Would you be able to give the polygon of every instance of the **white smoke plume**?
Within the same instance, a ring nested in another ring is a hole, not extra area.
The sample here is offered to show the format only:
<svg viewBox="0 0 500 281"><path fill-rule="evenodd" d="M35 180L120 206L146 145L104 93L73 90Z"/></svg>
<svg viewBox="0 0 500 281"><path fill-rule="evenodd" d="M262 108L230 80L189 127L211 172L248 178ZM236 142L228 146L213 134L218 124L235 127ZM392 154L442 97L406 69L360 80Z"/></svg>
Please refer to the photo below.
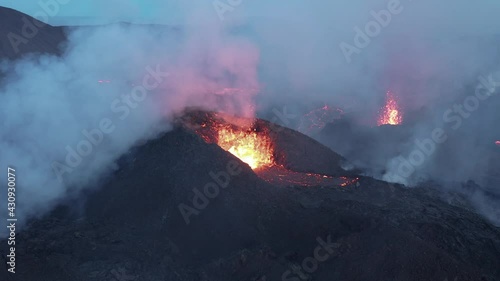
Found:
<svg viewBox="0 0 500 281"><path fill-rule="evenodd" d="M219 110L234 114L253 116L253 107L246 106L259 88L257 77L258 50L246 39L230 35L216 17L211 24L188 26L181 31L165 26L114 24L98 27L68 28L68 41L63 45L63 56L46 55L38 56L28 55L17 61L5 61L1 64L2 80L0 87L0 118L1 122L0 143L0 161L3 170L10 166L16 170L17 182L17 201L16 216L22 225L29 217L43 215L67 197L76 196L84 189L97 186L100 179L115 167L113 163L137 143L154 137L170 128L169 119L188 106L199 106L211 110ZM1 202L1 209L7 209L7 200ZM246 89L243 91L232 91L226 89ZM2 211L2 219L7 214Z"/></svg>
<svg viewBox="0 0 500 281"><path fill-rule="evenodd" d="M349 105L353 122L365 126L376 126L377 113L383 104L386 91L391 90L397 94L405 116L404 136L388 141L380 131L374 138L370 129L352 129L352 133L373 137L368 154L345 135L346 143L338 152L360 164L371 174L388 179L400 174L398 159L407 158L415 148L415 141L430 138L435 128L447 128L448 139L405 179L406 183L417 183L421 180L463 181L477 176L480 170L494 169L487 158L491 151L483 146L500 138L497 128L500 120L498 96L493 96L463 122L458 130L449 129L456 122L443 120L443 114L456 103L461 103L474 92L480 75L487 76L499 70L500 4L496 1L473 2L464 0L433 1L429 0L321 1L312 3L296 0L286 1L219 1L202 2L168 1L151 14L158 23L165 22L179 29L122 25L72 30L63 56L28 57L18 62L3 63L2 70L6 75L0 88L2 129L0 143L0 163L18 166L25 215L40 214L52 208L56 202L104 173L118 157L138 141L152 137L165 128L165 119L186 106L203 106L209 109L224 110L250 116L256 112L264 115L284 103L303 106L319 103L345 108ZM58 181L52 166L54 160L64 164L68 146L75 148L84 137L81 131L99 128L103 118L110 118L116 127L71 173L65 173L65 184ZM162 83L134 108L121 99L127 95L152 71L158 71L164 74ZM134 11L140 8L136 2L125 3L112 1L113 18L134 19ZM334 141L322 139L324 143L336 148ZM115 111L110 107L116 98L119 102ZM127 111L131 111L124 120L120 119ZM95 11L109 11L96 6Z"/></svg>

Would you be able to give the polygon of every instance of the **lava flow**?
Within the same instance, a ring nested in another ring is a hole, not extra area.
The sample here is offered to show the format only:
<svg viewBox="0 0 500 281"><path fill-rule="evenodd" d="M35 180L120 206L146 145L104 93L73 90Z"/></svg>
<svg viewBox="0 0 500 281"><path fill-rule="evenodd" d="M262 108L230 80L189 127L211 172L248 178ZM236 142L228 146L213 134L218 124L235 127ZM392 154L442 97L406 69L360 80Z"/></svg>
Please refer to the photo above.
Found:
<svg viewBox="0 0 500 281"><path fill-rule="evenodd" d="M402 113L400 109L395 96L392 92L388 91L386 95L386 103L384 107L383 107L378 120L378 126L385 125L397 125L401 124L403 120Z"/></svg>
<svg viewBox="0 0 500 281"><path fill-rule="evenodd" d="M273 156L274 150L273 143L269 135L269 129L262 126L256 126L255 120L230 116L220 113L194 112L187 116L187 124L194 125L195 132L199 135L208 143L214 143L223 149L229 152L247 164L253 169L267 166L274 165L274 160ZM231 123L227 121L231 119Z"/></svg>
<svg viewBox="0 0 500 281"><path fill-rule="evenodd" d="M272 138L270 133L272 130L266 122L259 121L226 116L218 113L199 113L191 115L188 123L193 124L199 124L194 126L196 133L200 135L207 143L215 143L223 149L229 152L250 166L260 178L276 186L335 186L346 187L357 183L358 178L336 177L326 175L304 172L293 171L286 168L286 163L276 160L274 156L280 154L281 149L276 141ZM239 123L246 123L245 127L226 122L226 118Z"/></svg>
<svg viewBox="0 0 500 281"><path fill-rule="evenodd" d="M269 136L263 133L259 134L254 130L237 130L228 125L226 126L221 126L218 130L218 138L217 143L220 147L234 155L254 169L265 166L269 166L273 164L273 150Z"/></svg>
<svg viewBox="0 0 500 281"><path fill-rule="evenodd" d="M270 166L264 169L258 169L255 171L258 176L270 183L277 186L289 186L293 185L304 186L337 186L344 187L352 185L358 186L359 178L337 177L313 173L307 173L291 171L280 165L273 165L275 166Z"/></svg>

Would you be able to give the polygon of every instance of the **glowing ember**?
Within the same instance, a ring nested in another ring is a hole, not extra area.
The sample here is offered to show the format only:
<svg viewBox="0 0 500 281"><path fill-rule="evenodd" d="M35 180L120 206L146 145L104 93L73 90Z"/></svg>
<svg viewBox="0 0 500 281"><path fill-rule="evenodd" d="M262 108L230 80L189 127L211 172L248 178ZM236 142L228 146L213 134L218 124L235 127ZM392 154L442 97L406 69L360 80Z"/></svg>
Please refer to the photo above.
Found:
<svg viewBox="0 0 500 281"><path fill-rule="evenodd" d="M403 120L402 113L399 107L396 99L393 93L389 91L388 91L386 95L386 103L381 112L378 121L378 126L389 124L390 125L397 125L401 124Z"/></svg>
<svg viewBox="0 0 500 281"><path fill-rule="evenodd" d="M267 124L254 119L239 118L221 113L212 113L194 112L190 115L186 115L181 119L187 128L194 129L196 133L202 137L208 143L214 143L223 149L231 153L250 166L260 178L274 185L286 187L291 186L332 187L338 187L359 186L359 178L355 177L336 177L328 175L305 172L299 172L287 169L283 163L279 163L281 158L280 157L279 146L275 146L272 133ZM275 153L278 155L276 160L274 157ZM231 119L232 123L227 121Z"/></svg>
<svg viewBox="0 0 500 281"><path fill-rule="evenodd" d="M260 177L273 185L282 186L304 186L313 187L318 186L339 187L356 186L360 178L336 177L313 173L305 173L292 171L287 169L281 165L275 165L262 169L257 169L256 174Z"/></svg>
<svg viewBox="0 0 500 281"><path fill-rule="evenodd" d="M229 126L225 126L218 129L218 137L217 144L222 148L231 153L247 164L253 169L265 166L273 165L273 154L272 143L268 135L263 132L259 133L252 130L247 131L234 129Z"/></svg>
<svg viewBox="0 0 500 281"><path fill-rule="evenodd" d="M345 187L350 185L354 185L359 186L359 182L358 184L359 178L352 178L344 177L340 177L340 179L344 181L344 182L340 184L341 187Z"/></svg>

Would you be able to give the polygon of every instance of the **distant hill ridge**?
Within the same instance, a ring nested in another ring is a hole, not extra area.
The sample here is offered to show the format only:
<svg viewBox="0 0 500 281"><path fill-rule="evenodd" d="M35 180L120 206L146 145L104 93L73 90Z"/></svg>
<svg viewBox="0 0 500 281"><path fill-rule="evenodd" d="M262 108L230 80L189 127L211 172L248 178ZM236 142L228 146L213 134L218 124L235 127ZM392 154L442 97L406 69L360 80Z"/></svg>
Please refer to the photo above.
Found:
<svg viewBox="0 0 500 281"><path fill-rule="evenodd" d="M9 8L0 7L0 59L17 59L28 53L37 53L60 54L60 50L59 45L66 40L66 36L64 32L64 27L55 27L39 21L30 16Z"/></svg>

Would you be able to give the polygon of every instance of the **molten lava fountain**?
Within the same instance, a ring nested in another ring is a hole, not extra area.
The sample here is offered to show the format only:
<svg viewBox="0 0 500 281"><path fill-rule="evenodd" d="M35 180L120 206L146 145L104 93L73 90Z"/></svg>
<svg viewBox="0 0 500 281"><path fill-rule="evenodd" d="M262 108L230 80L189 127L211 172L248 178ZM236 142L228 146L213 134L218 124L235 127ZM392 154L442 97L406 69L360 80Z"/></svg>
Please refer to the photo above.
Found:
<svg viewBox="0 0 500 281"><path fill-rule="evenodd" d="M250 166L259 177L275 185L280 186L298 185L301 186L334 186L345 187L357 183L360 178L334 177L325 175L310 173L297 172L289 170L282 164L276 162L274 158L276 146L270 135L270 128L262 125L256 125L255 119L250 126L238 126L224 121L223 114L198 113L193 115L191 121L200 122L195 131L208 143L215 143L223 149L231 153ZM235 122L239 119L235 117L230 118Z"/></svg>
<svg viewBox="0 0 500 281"><path fill-rule="evenodd" d="M272 142L267 134L259 134L253 130L237 130L228 125L218 129L218 140L217 144L222 148L231 153L249 165L253 169L261 167L273 165L273 153Z"/></svg>
<svg viewBox="0 0 500 281"><path fill-rule="evenodd" d="M398 125L402 123L403 119L402 115L402 111L400 109L395 96L392 92L388 91L386 95L386 102L385 106L381 109L380 115L378 119L378 126L389 124L390 125Z"/></svg>

